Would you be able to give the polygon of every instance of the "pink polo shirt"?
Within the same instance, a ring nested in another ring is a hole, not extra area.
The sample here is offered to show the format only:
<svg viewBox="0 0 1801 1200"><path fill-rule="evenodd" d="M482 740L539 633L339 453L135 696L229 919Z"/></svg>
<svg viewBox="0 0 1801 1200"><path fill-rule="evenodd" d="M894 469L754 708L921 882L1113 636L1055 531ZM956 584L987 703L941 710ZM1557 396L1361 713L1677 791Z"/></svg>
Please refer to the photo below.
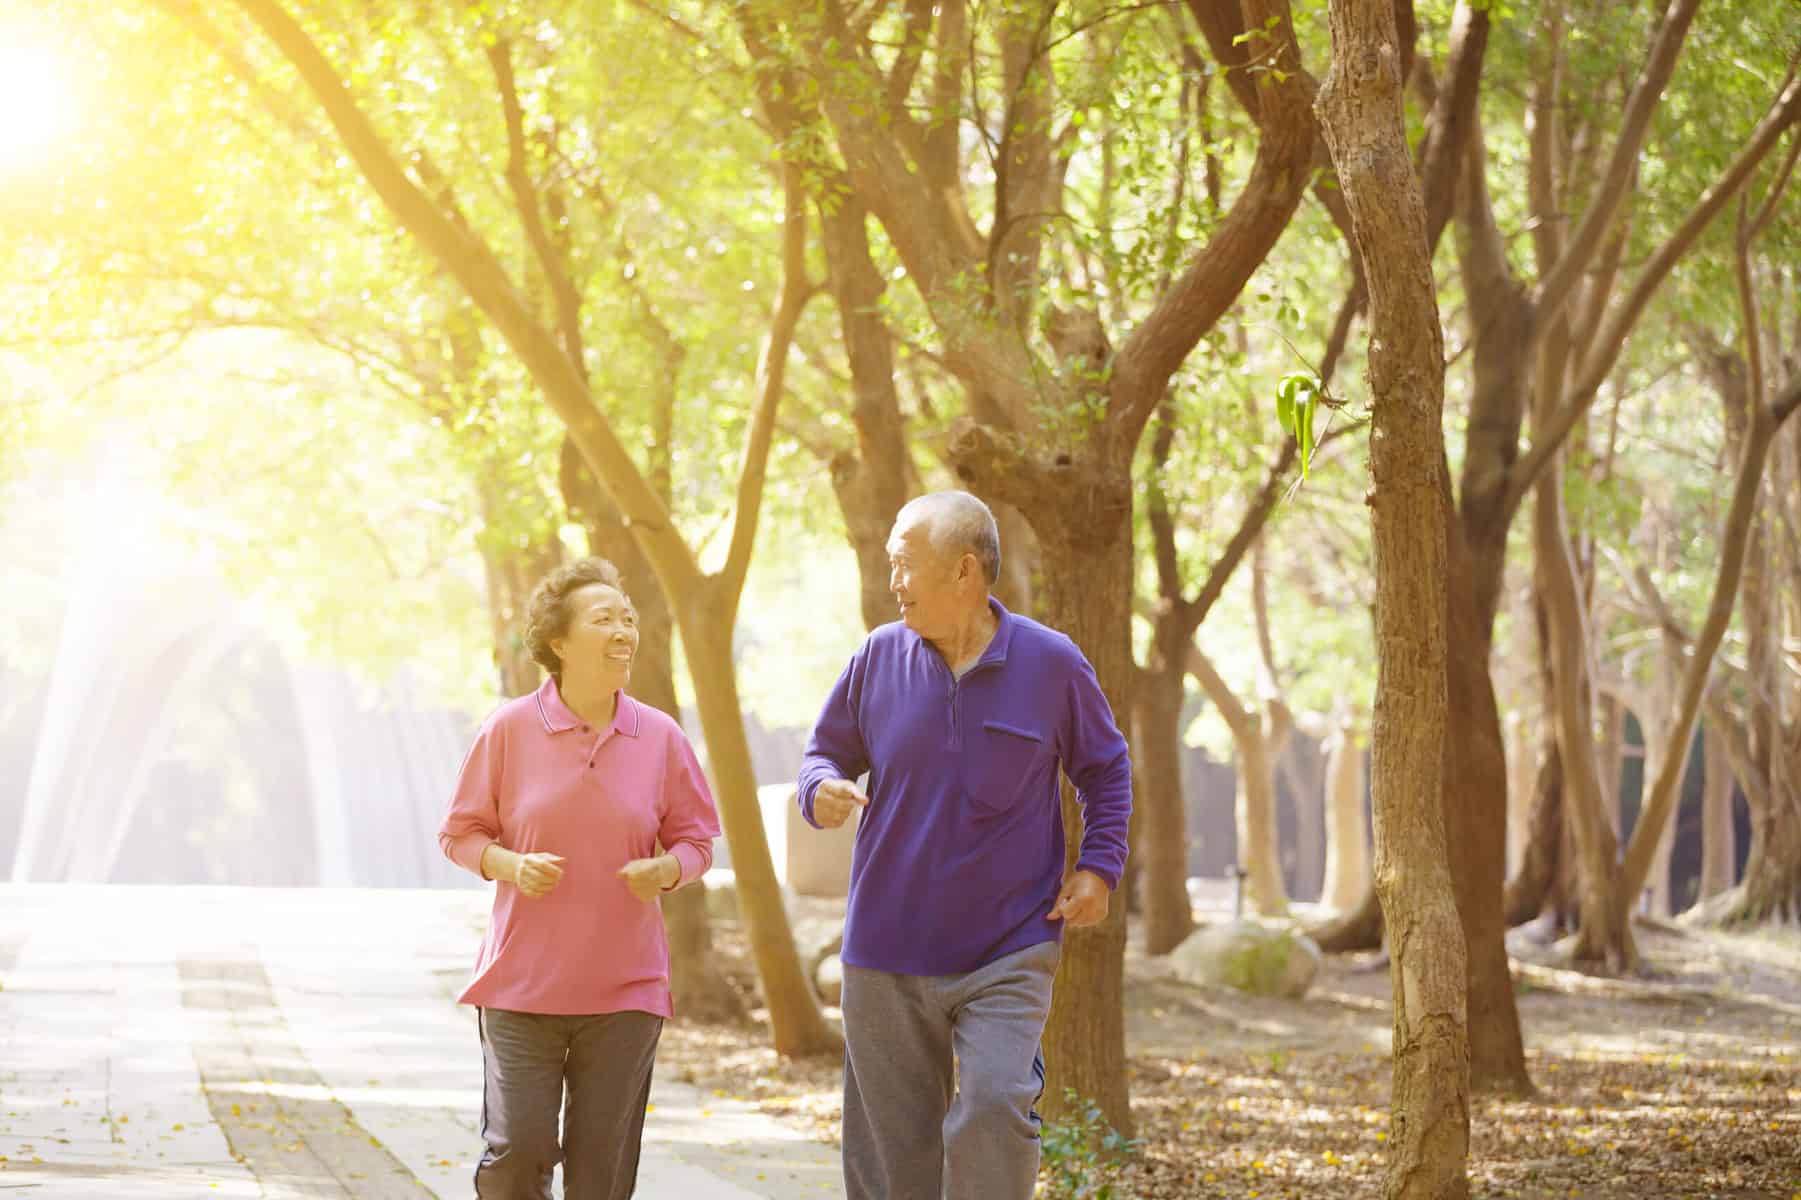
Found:
<svg viewBox="0 0 1801 1200"><path fill-rule="evenodd" d="M598 733L567 707L549 678L535 693L506 702L484 722L464 763L438 840L449 859L479 875L482 853L494 841L518 853L549 852L564 856L564 875L551 894L533 899L505 881L496 884L490 924L461 1003L545 1014L580 1015L632 1010L670 1017L669 952L659 903L637 899L616 873L629 860L655 856L658 842L681 862L680 887L703 875L712 862L711 841L721 833L708 784L680 725L667 715L619 692L614 722Z"/></svg>

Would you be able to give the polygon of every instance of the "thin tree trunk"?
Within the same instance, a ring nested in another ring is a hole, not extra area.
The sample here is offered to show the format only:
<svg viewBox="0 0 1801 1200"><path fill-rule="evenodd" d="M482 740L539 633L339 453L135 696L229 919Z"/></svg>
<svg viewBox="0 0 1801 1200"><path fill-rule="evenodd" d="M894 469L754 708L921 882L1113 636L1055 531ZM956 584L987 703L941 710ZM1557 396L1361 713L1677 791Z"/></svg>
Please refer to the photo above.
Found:
<svg viewBox="0 0 1801 1200"><path fill-rule="evenodd" d="M591 552L609 559L618 569L638 614L640 639L629 688L634 697L681 722L673 670L673 620L665 592L611 499L587 470L571 443L566 438L559 468L559 482L569 513L584 526ZM705 1023L738 1023L748 1018L747 1006L714 953L710 914L703 880L663 897L661 903L668 930L671 964L671 987L678 1017Z"/></svg>
<svg viewBox="0 0 1801 1200"><path fill-rule="evenodd" d="M1153 955L1167 954L1194 930L1192 907L1186 884L1188 869L1188 837L1181 769L1180 714L1184 698L1183 677L1176 672L1172 684L1168 671L1142 672L1133 696L1134 716L1133 756L1143 787L1136 794L1134 814L1142 819L1134 858L1138 860L1146 952Z"/></svg>
<svg viewBox="0 0 1801 1200"><path fill-rule="evenodd" d="M1429 258L1423 198L1409 158L1403 118L1401 65L1393 9L1385 0L1331 0L1333 63L1316 105L1351 212L1370 291L1371 506L1377 582L1376 631L1378 666L1373 739L1375 878L1389 937L1394 1014L1394 1067L1388 1197L1451 1200L1468 1196L1469 1107L1468 972L1463 931L1447 860L1442 791L1448 709L1446 643L1447 513L1442 421L1444 370L1443 343Z"/></svg>
<svg viewBox="0 0 1801 1200"><path fill-rule="evenodd" d="M1601 732L1600 742L1595 752L1597 777L1599 782L1603 813L1617 841L1623 834L1623 792L1624 766L1627 753L1625 726L1628 709L1616 696L1603 692L1598 697L1600 708L1599 725ZM1641 741L1647 732L1642 722L1640 727Z"/></svg>
<svg viewBox="0 0 1801 1200"><path fill-rule="evenodd" d="M1719 565L1709 609L1694 644L1681 688L1681 695L1668 732L1671 748L1642 808L1644 816L1627 849L1622 873L1628 896L1642 886L1671 820L1714 656L1730 622L1757 519L1758 497L1771 447L1785 419L1795 411L1793 406L1771 407L1763 397L1761 361L1757 348L1759 328L1747 248L1756 228L1755 220L1749 227L1742 225L1737 257L1740 302L1748 345L1752 348L1746 391L1749 416L1732 498L1724 525Z"/></svg>
<svg viewBox="0 0 1801 1200"><path fill-rule="evenodd" d="M1275 811L1275 763L1293 723L1278 700L1255 712L1242 704L1197 645L1188 654L1188 667L1230 728L1236 753L1235 817L1237 832L1237 865L1244 873L1245 901L1254 912L1270 917L1285 914L1288 906L1280 864Z"/></svg>
<svg viewBox="0 0 1801 1200"><path fill-rule="evenodd" d="M1449 712L1439 793L1453 887L1466 946L1468 1047L1471 1087L1481 1092L1531 1093L1505 940L1504 911L1507 770L1499 715L1486 656L1466 653L1476 645L1484 645L1467 542L1457 521L1445 465L1440 499L1446 513L1447 697Z"/></svg>
<svg viewBox="0 0 1801 1200"><path fill-rule="evenodd" d="M1529 830L1520 870L1507 883L1504 895L1504 919L1510 928L1533 920L1543 912L1556 884L1564 838L1562 760L1554 736L1547 741L1535 779L1529 812Z"/></svg>
<svg viewBox="0 0 1801 1200"><path fill-rule="evenodd" d="M1593 697L1590 691L1584 618L1564 523L1560 471L1556 463L1539 484L1534 511L1534 536L1551 639L1555 700L1553 715L1564 776L1564 806L1577 854L1579 935L1574 952L1577 961L1605 964L1617 972L1635 968L1638 960L1629 924L1619 902L1617 841L1604 809L1607 793L1599 774L1592 732Z"/></svg>
<svg viewBox="0 0 1801 1200"><path fill-rule="evenodd" d="M1280 759L1280 773L1287 781L1295 826L1294 861L1291 891L1296 897L1317 899L1322 893L1325 868L1325 780L1321 746L1313 740L1290 736L1286 752Z"/></svg>
<svg viewBox="0 0 1801 1200"><path fill-rule="evenodd" d="M1344 912L1354 909L1370 886L1367 818L1365 812L1365 754L1348 719L1339 721L1328 742L1327 795L1328 840L1325 876L1320 903L1328 909Z"/></svg>
<svg viewBox="0 0 1801 1200"><path fill-rule="evenodd" d="M1725 740L1710 720L1704 728L1705 743L1703 752L1704 786L1702 804L1702 858L1697 901L1703 902L1728 890L1735 882L1737 863L1736 833L1733 818L1734 777L1728 762Z"/></svg>

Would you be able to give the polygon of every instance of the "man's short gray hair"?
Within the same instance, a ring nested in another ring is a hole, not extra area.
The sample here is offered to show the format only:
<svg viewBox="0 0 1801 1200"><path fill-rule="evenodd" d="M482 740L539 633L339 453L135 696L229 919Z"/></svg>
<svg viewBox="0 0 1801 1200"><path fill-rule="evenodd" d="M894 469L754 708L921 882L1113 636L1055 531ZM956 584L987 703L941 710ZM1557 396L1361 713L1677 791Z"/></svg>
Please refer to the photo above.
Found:
<svg viewBox="0 0 1801 1200"><path fill-rule="evenodd" d="M998 581L1001 562L1001 551L997 524L991 511L982 500L964 491L940 491L919 496L905 504L897 515L897 527L914 518L924 523L934 550L955 556L967 552L975 556L982 568L986 584L992 589Z"/></svg>

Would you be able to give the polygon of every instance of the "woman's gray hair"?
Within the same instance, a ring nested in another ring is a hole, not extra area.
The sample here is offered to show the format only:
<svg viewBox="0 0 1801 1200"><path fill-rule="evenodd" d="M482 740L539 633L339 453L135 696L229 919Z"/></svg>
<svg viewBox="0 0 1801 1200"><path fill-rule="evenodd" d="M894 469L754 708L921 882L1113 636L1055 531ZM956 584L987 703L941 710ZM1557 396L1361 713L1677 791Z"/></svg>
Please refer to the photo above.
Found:
<svg viewBox="0 0 1801 1200"><path fill-rule="evenodd" d="M981 566L987 586L992 589L998 581L1001 564L1001 550L997 524L989 507L980 499L964 491L940 491L919 496L905 504L897 515L897 526L915 518L925 524L931 545L940 553L957 557L966 552L974 555Z"/></svg>
<svg viewBox="0 0 1801 1200"><path fill-rule="evenodd" d="M552 641L563 637L567 632L571 617L569 600L573 593L583 587L598 584L610 586L623 592L621 573L609 560L597 557L586 557L554 569L535 586L528 603L525 636L526 645L535 660L561 685L562 660L551 646Z"/></svg>

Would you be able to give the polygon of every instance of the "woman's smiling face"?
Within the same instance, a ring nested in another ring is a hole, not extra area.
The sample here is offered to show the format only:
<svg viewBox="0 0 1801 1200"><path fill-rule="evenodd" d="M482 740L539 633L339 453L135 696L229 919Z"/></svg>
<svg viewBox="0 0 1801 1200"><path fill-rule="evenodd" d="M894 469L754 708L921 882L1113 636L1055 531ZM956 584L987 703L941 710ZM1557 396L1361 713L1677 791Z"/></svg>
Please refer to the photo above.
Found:
<svg viewBox="0 0 1801 1200"><path fill-rule="evenodd" d="M563 637L551 641L551 648L562 661L564 674L573 671L585 677L624 686L639 642L637 614L629 599L618 589L607 584L586 584L568 596L569 622Z"/></svg>

